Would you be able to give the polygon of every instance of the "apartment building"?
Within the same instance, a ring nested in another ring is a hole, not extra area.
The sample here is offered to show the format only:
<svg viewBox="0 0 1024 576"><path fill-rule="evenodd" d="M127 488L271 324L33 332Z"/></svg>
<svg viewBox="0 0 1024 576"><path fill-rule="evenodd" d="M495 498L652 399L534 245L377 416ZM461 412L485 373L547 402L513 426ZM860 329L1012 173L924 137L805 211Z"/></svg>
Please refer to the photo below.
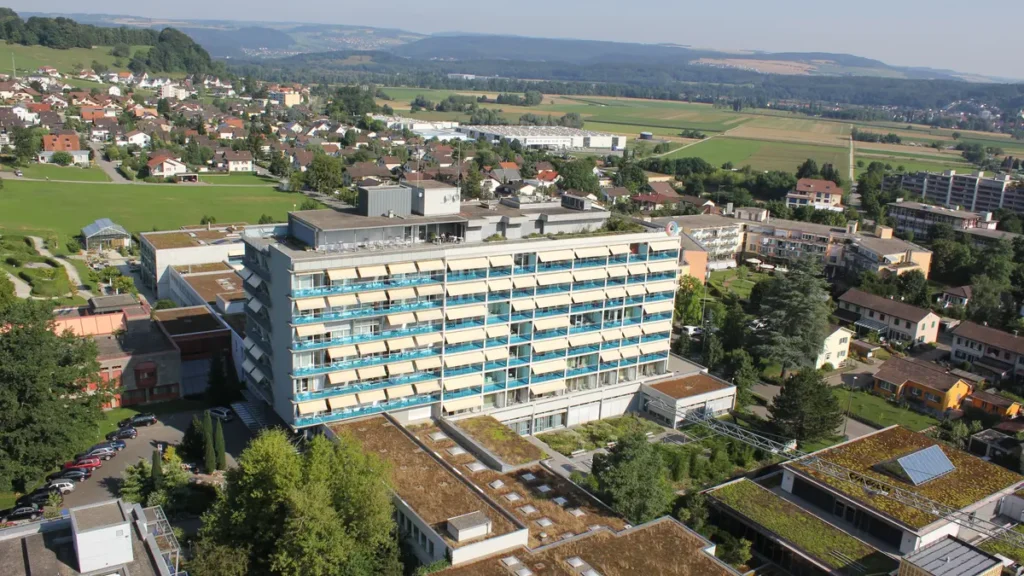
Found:
<svg viewBox="0 0 1024 576"><path fill-rule="evenodd" d="M405 421L486 411L525 435L565 424L570 405L582 398L601 407L594 418L623 413L632 405L642 379L666 373L674 296L678 281L679 239L660 232L612 233L599 231L610 213L593 207L589 200L570 196L547 202L461 203L427 195L431 206L419 207L398 197L401 190L413 195L413 188L394 186L370 189L364 206L377 206L374 212L319 210L290 213L286 234L271 238L245 237L247 359L244 368L251 389L262 396L285 422L296 429L383 412Z"/></svg>
<svg viewBox="0 0 1024 576"><path fill-rule="evenodd" d="M681 232L680 236L685 243L687 239L706 253L706 270L716 270L736 267L737 263L737 256L742 250L745 232L743 222L735 218L709 214L696 215L659 218L653 218L648 225L653 229L664 229L674 223ZM691 271L690 275L703 281L703 277ZM683 246L684 252L687 246Z"/></svg>
<svg viewBox="0 0 1024 576"><path fill-rule="evenodd" d="M842 198L843 190L832 181L817 179L803 178L798 180L797 186L786 195L786 203L789 208L811 207L817 210L843 211Z"/></svg>
<svg viewBox="0 0 1024 576"><path fill-rule="evenodd" d="M958 174L954 169L943 173L921 172L910 174L892 174L886 177L883 184L888 191L901 189L923 198L928 203L952 208L961 207L965 210L976 212L992 212L999 208L1004 208L1020 213L1024 213L1024 189L1013 185L1009 175L998 175L986 177L984 172L977 172L969 174Z"/></svg>
<svg viewBox="0 0 1024 576"><path fill-rule="evenodd" d="M915 202L898 201L888 204L886 210L893 222L896 232L902 234L912 233L915 238L929 238L934 227L939 224L947 224L952 227L954 231L966 231L976 229L995 230L999 221L992 220L992 212L979 213L953 208L948 208Z"/></svg>
<svg viewBox="0 0 1024 576"><path fill-rule="evenodd" d="M928 310L851 288L838 299L836 315L848 321L856 327L858 333L875 332L884 338L916 344L928 343L937 341L939 316Z"/></svg>
<svg viewBox="0 0 1024 576"><path fill-rule="evenodd" d="M974 370L979 371L997 380L1012 379L1024 376L1024 336L1020 336L964 320L952 331L953 339L951 347L951 356L954 362L970 362Z"/></svg>
<svg viewBox="0 0 1024 576"><path fill-rule="evenodd" d="M926 278L929 275L932 255L931 251L912 243L893 237L893 228L885 226L876 226L875 235L856 235L848 240L843 250L844 269L849 273L857 275L865 271L871 271L884 275L893 274L897 275L916 270L922 272ZM856 223L850 225L855 227Z"/></svg>
<svg viewBox="0 0 1024 576"><path fill-rule="evenodd" d="M960 409L962 401L974 390L972 384L958 375L936 364L919 361L909 358L892 358L885 362L874 376L873 389L878 394L896 401L906 401L920 411L942 416L950 410Z"/></svg>

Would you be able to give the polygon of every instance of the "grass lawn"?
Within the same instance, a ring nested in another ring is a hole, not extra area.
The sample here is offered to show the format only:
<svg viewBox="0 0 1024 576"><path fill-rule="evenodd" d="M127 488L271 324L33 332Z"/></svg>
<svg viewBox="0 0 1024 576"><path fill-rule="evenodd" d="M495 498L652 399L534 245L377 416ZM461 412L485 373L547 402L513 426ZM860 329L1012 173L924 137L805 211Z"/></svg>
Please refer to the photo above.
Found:
<svg viewBox="0 0 1024 576"><path fill-rule="evenodd" d="M235 173L231 174L199 174L199 181L215 185L278 185L278 180L271 178L261 176L251 173Z"/></svg>
<svg viewBox="0 0 1024 576"><path fill-rule="evenodd" d="M100 168L95 166L84 168L72 166L65 167L49 164L31 164L21 169L25 178L35 179L68 180L84 182L109 182L110 180L106 173ZM4 172L12 172L14 168L7 166L3 166ZM4 173L3 178L14 178L13 174Z"/></svg>
<svg viewBox="0 0 1024 576"><path fill-rule="evenodd" d="M574 428L543 434L537 437L555 451L567 456L578 450L593 450L617 439L628 432L634 430L639 430L643 432L657 433L663 430L660 425L631 415L609 419L590 422Z"/></svg>
<svg viewBox="0 0 1024 576"><path fill-rule="evenodd" d="M84 260L73 258L66 258L65 260L73 265L77 270L83 285L91 292L96 293L98 285L97 283L89 278L93 271Z"/></svg>
<svg viewBox="0 0 1024 576"><path fill-rule="evenodd" d="M914 431L920 431L940 423L935 418L907 409L899 407L880 397L861 391L851 391L841 388L833 388L841 409L845 411L849 405L851 415L876 426L882 428L897 424Z"/></svg>
<svg viewBox="0 0 1024 576"><path fill-rule="evenodd" d="M481 416L459 421L455 424L476 441L509 465L516 466L539 460L545 457L542 450L519 435L514 431L491 416Z"/></svg>
<svg viewBox="0 0 1024 576"><path fill-rule="evenodd" d="M63 73L78 72L75 65L90 68L94 60L102 63L113 69L114 61L119 60L110 54L111 46L98 46L91 48L75 48L60 50L36 45L30 46L24 46L17 44L0 43L0 56L9 64L13 55L18 71L33 75L36 70L43 66L51 66ZM148 52L150 46L135 45L130 47L132 54L142 51ZM121 58L122 62L126 67L131 58Z"/></svg>
<svg viewBox="0 0 1024 576"><path fill-rule="evenodd" d="M815 159L819 165L831 162L842 175L848 174L849 166L849 148L821 145L749 139L723 136L709 139L671 154L671 158L701 157L717 168L726 162L732 162L737 168L748 165L757 170L781 170L792 172L809 157Z"/></svg>
<svg viewBox="0 0 1024 576"><path fill-rule="evenodd" d="M748 300L754 286L758 281L769 278L768 274L755 272L745 267L740 267L731 269L712 271L710 275L709 282L710 286L716 289L722 294L732 293L742 300Z"/></svg>
<svg viewBox="0 0 1024 576"><path fill-rule="evenodd" d="M32 295L42 297L63 299L67 297L72 288L66 271L60 263L43 257L37 253L24 236L13 234L4 234L0 241L0 268L20 278L32 286Z"/></svg>
<svg viewBox="0 0 1024 576"><path fill-rule="evenodd" d="M167 185L143 185L87 183L71 186L65 184L45 182L7 181L0 197L0 228L16 233L28 231L52 231L67 237L80 233L81 227L99 218L108 217L132 232L173 229L190 224L197 225L204 215L214 216L219 222L258 222L262 214L268 214L276 221L284 221L286 213L306 199L302 195L279 192L268 186L234 187L198 187Z"/></svg>

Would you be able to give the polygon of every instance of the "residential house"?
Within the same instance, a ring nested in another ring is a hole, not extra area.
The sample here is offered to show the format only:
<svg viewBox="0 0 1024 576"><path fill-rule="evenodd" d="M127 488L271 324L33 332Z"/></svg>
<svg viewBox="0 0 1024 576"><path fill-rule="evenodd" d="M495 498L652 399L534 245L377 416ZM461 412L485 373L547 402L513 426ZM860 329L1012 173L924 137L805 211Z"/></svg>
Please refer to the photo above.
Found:
<svg viewBox="0 0 1024 576"><path fill-rule="evenodd" d="M793 209L807 206L819 210L843 211L842 201L843 189L831 181L819 179L800 178L796 187L786 195L786 205Z"/></svg>
<svg viewBox="0 0 1024 576"><path fill-rule="evenodd" d="M953 306L966 307L972 295L972 290L971 286L954 287L945 288L938 298L938 301L946 308Z"/></svg>
<svg viewBox="0 0 1024 576"><path fill-rule="evenodd" d="M824 340L822 351L817 357L815 365L815 369L821 369L824 365L829 364L834 368L840 368L847 359L850 343L854 336L854 332L846 328L831 325Z"/></svg>
<svg viewBox="0 0 1024 576"><path fill-rule="evenodd" d="M89 158L89 151L81 149L79 139L77 133L68 131L45 135L43 137L43 151L39 152L37 156L37 161L41 163L48 163L52 162L53 155L58 152L69 153L72 157L72 162L77 165L88 165L90 161Z"/></svg>
<svg viewBox="0 0 1024 576"><path fill-rule="evenodd" d="M84 69L78 72L77 78L81 80L85 80L98 83L103 81L103 79L91 69Z"/></svg>
<svg viewBox="0 0 1024 576"><path fill-rule="evenodd" d="M694 208L701 214L721 214L721 210L715 206L714 202L708 199L700 198L695 196L685 195L679 195L679 206L688 206Z"/></svg>
<svg viewBox="0 0 1024 576"><path fill-rule="evenodd" d="M527 181L537 187L547 187L555 185L561 178L558 172L553 170L545 170L541 171L538 171L536 177L531 179L527 179Z"/></svg>
<svg viewBox="0 0 1024 576"><path fill-rule="evenodd" d="M995 388L987 391L976 391L967 397L967 401L964 405L999 417L1003 419L1009 419L1016 418L1021 412L1021 404L1015 400L999 394Z"/></svg>
<svg viewBox="0 0 1024 576"><path fill-rule="evenodd" d="M390 180L392 175L390 170L384 166L376 164L372 162L358 162L347 168L344 174L344 182L345 186L351 186L353 183L366 178L372 178L385 181Z"/></svg>
<svg viewBox="0 0 1024 576"><path fill-rule="evenodd" d="M188 172L186 165L179 160L167 155L158 154L151 157L147 164L149 175L152 176L167 178Z"/></svg>
<svg viewBox="0 0 1024 576"><path fill-rule="evenodd" d="M293 168L302 172L304 172L308 169L312 162L315 154L309 150L295 149L291 156Z"/></svg>
<svg viewBox="0 0 1024 576"><path fill-rule="evenodd" d="M849 290L839 297L836 314L854 324L858 333L867 332L877 332L881 337L897 341L908 342L915 345L937 342L939 316L929 310L887 298L868 293L854 288Z"/></svg>
<svg viewBox="0 0 1024 576"><path fill-rule="evenodd" d="M874 375L873 389L876 393L896 401L906 401L914 408L940 416L945 415L947 411L960 409L962 401L973 391L970 383L939 365L909 358L893 357L885 362Z"/></svg>
<svg viewBox="0 0 1024 576"><path fill-rule="evenodd" d="M112 85L107 88L107 94L111 96L122 96L122 91L120 86L116 85Z"/></svg>
<svg viewBox="0 0 1024 576"><path fill-rule="evenodd" d="M398 157L390 156L385 156L379 159L379 165L386 167L390 172L394 170L402 165L402 161Z"/></svg>
<svg viewBox="0 0 1024 576"><path fill-rule="evenodd" d="M42 66L36 70L36 74L46 75L51 77L58 78L61 76L58 70L50 66Z"/></svg>
<svg viewBox="0 0 1024 576"><path fill-rule="evenodd" d="M135 145L144 148L149 146L152 139L148 134L138 130L134 130L125 134L124 139L125 145Z"/></svg>
<svg viewBox="0 0 1024 576"><path fill-rule="evenodd" d="M537 190L535 186L524 181L514 183L501 185L495 190L495 194L499 196L531 196L535 194Z"/></svg>
<svg viewBox="0 0 1024 576"><path fill-rule="evenodd" d="M609 188L602 188L599 195L605 203L610 204L628 201L631 193L626 187L611 187Z"/></svg>
<svg viewBox="0 0 1024 576"><path fill-rule="evenodd" d="M11 109L14 115L18 117L24 123L32 125L38 124L39 120L39 113L32 111L26 104L20 104L15 106Z"/></svg>
<svg viewBox="0 0 1024 576"><path fill-rule="evenodd" d="M224 152L224 158L227 165L227 169L229 173L240 172L252 172L254 169L254 165L252 153L246 150L238 151L229 151Z"/></svg>
<svg viewBox="0 0 1024 576"><path fill-rule="evenodd" d="M992 376L995 381L1024 376L1024 336L1020 336L964 320L952 330L953 339L951 345L951 359L955 362L970 362L975 371Z"/></svg>
<svg viewBox="0 0 1024 576"><path fill-rule="evenodd" d="M488 177L502 184L514 183L522 180L523 179L517 167L512 168L508 168L501 166L503 167L494 168L489 172ZM507 164L514 166L516 165L513 163L502 163L502 165Z"/></svg>

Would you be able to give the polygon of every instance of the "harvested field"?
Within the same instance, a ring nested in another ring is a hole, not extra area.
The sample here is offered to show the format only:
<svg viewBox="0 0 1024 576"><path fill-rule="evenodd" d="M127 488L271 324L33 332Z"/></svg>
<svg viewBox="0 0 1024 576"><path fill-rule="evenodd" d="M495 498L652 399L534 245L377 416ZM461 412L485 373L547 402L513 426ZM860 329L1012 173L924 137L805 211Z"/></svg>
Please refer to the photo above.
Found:
<svg viewBox="0 0 1024 576"><path fill-rule="evenodd" d="M818 68L815 65L801 62L796 62L773 60L741 59L701 58L690 63L698 64L731 68L743 70L749 70L767 74L800 75L809 75Z"/></svg>

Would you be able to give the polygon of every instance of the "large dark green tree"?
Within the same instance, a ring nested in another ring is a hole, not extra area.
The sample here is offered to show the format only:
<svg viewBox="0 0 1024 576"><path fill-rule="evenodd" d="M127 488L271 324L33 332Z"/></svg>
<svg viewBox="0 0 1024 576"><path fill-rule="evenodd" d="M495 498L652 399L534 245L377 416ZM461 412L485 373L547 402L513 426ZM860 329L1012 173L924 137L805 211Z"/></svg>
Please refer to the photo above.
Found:
<svg viewBox="0 0 1024 576"><path fill-rule="evenodd" d="M600 491L611 504L614 510L636 525L647 522L664 514L669 508L673 498L673 493L660 455L643 433L635 431L621 437L607 455L597 454L594 459L593 473Z"/></svg>
<svg viewBox="0 0 1024 576"><path fill-rule="evenodd" d="M774 398L768 409L771 422L781 435L803 442L817 440L833 435L843 421L843 414L834 393L818 371L809 369L796 374L788 379L778 395Z"/></svg>
<svg viewBox="0 0 1024 576"><path fill-rule="evenodd" d="M600 190L598 178L593 172L594 166L592 162L584 159L579 159L566 162L562 164L559 170L560 178L557 186L564 190L575 190L586 193L591 193L596 194Z"/></svg>
<svg viewBox="0 0 1024 576"><path fill-rule="evenodd" d="M787 369L812 366L822 349L831 310L831 306L827 284L821 276L821 267L818 262L805 258L794 262L787 273L778 273L773 277L762 298L760 308L760 317L765 326L758 333L758 341L754 351L763 358L780 365L784 376Z"/></svg>
<svg viewBox="0 0 1024 576"><path fill-rule="evenodd" d="M226 452L222 421L218 419L215 425L214 442L214 446L216 466L218 470L226 470Z"/></svg>
<svg viewBox="0 0 1024 576"><path fill-rule="evenodd" d="M0 489L23 491L46 472L87 447L93 440L101 415L101 407L109 398L109 390L101 388L92 393L88 392L89 384L99 382L96 344L92 340L80 338L69 333L55 334L52 304L32 300L17 300L0 306L0 324L4 329L0 336Z"/></svg>

